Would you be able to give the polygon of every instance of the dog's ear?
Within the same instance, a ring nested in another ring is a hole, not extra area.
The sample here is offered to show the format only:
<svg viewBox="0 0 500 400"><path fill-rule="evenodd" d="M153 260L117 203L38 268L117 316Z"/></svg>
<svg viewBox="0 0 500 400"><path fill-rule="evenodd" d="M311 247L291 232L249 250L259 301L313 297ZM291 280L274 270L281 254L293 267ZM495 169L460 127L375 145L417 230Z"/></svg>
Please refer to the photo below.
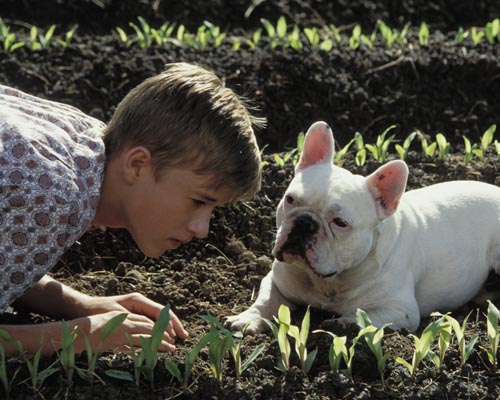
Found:
<svg viewBox="0 0 500 400"><path fill-rule="evenodd" d="M405 162L398 160L387 163L379 168L365 179L368 188L376 203L377 214L380 219L390 216L395 212L398 206L400 199L406 188L408 173L408 168Z"/></svg>
<svg viewBox="0 0 500 400"><path fill-rule="evenodd" d="M322 121L318 121L311 125L306 134L300 159L295 168L296 173L310 166L325 162L332 163L334 154L334 141L332 132L328 124Z"/></svg>

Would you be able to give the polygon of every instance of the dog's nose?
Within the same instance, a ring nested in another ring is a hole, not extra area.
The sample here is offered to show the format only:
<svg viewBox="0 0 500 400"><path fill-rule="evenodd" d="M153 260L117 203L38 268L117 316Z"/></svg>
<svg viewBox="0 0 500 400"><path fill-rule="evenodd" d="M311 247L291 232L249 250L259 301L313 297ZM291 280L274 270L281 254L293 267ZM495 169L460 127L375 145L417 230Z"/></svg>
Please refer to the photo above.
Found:
<svg viewBox="0 0 500 400"><path fill-rule="evenodd" d="M283 253L288 253L289 255L300 256L306 260L305 253L311 246L315 235L319 228L319 223L313 219L311 215L300 215L294 220L292 229L287 236L287 240L280 249L276 252L276 258L281 261L283 261Z"/></svg>
<svg viewBox="0 0 500 400"><path fill-rule="evenodd" d="M292 234L295 230L298 235L304 235L313 234L317 232L319 225L311 216L307 215L302 215L297 217L294 223L294 227L292 229Z"/></svg>

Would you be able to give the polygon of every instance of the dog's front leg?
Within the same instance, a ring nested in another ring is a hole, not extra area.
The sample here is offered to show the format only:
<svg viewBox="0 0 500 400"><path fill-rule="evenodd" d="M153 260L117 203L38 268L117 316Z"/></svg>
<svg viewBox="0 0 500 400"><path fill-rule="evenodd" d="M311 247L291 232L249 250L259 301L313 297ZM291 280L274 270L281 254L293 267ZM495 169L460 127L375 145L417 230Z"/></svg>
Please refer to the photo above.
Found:
<svg viewBox="0 0 500 400"><path fill-rule="evenodd" d="M273 271L271 270L262 281L260 287L257 299L253 305L245 311L237 315L228 317L227 320L227 325L233 330L241 330L248 324L247 332L252 333L263 332L267 326L263 319L272 319L273 315L277 316L280 305L284 304L291 309L295 308L292 303L285 299L273 281Z"/></svg>

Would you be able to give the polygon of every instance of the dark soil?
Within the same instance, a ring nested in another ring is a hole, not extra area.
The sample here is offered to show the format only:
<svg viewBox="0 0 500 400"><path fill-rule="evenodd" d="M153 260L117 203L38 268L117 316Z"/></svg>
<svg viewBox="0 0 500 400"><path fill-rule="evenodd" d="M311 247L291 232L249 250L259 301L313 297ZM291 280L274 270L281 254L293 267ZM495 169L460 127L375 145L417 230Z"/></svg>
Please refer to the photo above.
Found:
<svg viewBox="0 0 500 400"><path fill-rule="evenodd" d="M369 144L391 124L397 124L396 133L401 140L417 129L430 136L442 131L452 143L453 156L444 161L428 159L413 150L407 161L410 168L409 189L455 179L468 179L500 184L496 154L484 160L465 164L460 153L464 134L475 142L491 124L500 123L500 45L457 43L453 40L457 28L483 24L500 15L500 5L492 0L469 2L450 7L446 1L429 2L419 1L263 1L245 18L252 1L213 2L111 1L32 1L2 0L0 15L7 22L26 21L41 27L56 23L65 28L76 22L81 26L72 46L33 51L23 48L9 55L0 52L0 82L52 100L69 103L98 118L108 120L118 102L134 85L159 72L167 61L191 61L213 69L235 90L253 99L262 116L268 117L268 128L258 133L260 146L269 145L265 153L288 151L295 146L296 135L321 118L332 125L338 144L345 145L358 130ZM263 188L254 200L216 210L208 240L197 241L157 259L145 259L125 232L114 230L89 232L71 249L53 272L57 278L74 287L97 296L139 291L161 303L170 303L192 335L172 357L181 364L183 355L209 328L200 317L209 311L221 319L242 311L252 303L263 276L268 272L272 262L270 251L274 238L274 210L292 176L292 165L279 166L267 155ZM483 347L488 346L483 304L471 303L452 313L460 321L471 311L466 336L480 335L475 351L463 367L454 343L440 369L425 360L413 377L391 359L385 374L387 388L382 386L376 362L367 346L360 342L354 360L352 380L329 371L328 356L329 337L311 333L308 349L320 349L309 375L299 371L297 359L292 357L293 368L285 374L275 369L280 351L269 333L244 338L244 350L247 355L260 343L266 343L265 351L238 381L228 360L221 384L212 378L204 352L187 389L181 388L159 363L154 391L143 378L141 386L108 377L103 372L112 368L133 373L132 360L125 355L105 355L100 360L97 373L103 379L92 388L78 377L68 390L62 371L44 383L40 398L100 398L279 399L364 399L373 398L408 399L497 399L500 395L499 372L489 364ZM259 18L275 19L281 15L307 26L322 23L349 24L359 21L370 33L378 17L397 28L409 21L418 26L422 20L430 23L432 36L429 47L419 47L416 28L410 30L411 47L386 49L379 43L371 50L363 46L354 52L345 45L328 53L279 47L272 51L264 42L255 51L244 47L235 53L229 43L202 51L172 45L145 49L121 45L111 30L142 15L152 23L166 18L196 29L205 18L232 32L252 31L260 27ZM383 348L410 361L414 341L406 332L387 334ZM311 329L326 328L351 339L356 334L331 324L330 316L313 309ZM380 165L371 159L362 167L356 167L351 153L343 166L365 176ZM27 398L32 393L26 384L16 385L28 375L23 368L14 383L13 398ZM40 318L20 311L0 318L24 321ZM294 313L295 324L300 324L304 308ZM492 276L487 285L498 288L498 277ZM8 365L12 373L18 364L14 358Z"/></svg>

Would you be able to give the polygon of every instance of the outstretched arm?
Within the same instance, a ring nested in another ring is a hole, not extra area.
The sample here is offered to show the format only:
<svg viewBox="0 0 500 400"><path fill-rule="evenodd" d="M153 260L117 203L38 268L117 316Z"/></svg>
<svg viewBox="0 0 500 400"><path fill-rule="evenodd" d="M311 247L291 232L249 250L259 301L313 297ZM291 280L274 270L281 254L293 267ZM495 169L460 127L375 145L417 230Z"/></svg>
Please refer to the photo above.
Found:
<svg viewBox="0 0 500 400"><path fill-rule="evenodd" d="M84 335L88 336L94 349L98 345L104 326L112 317L121 313L127 313L128 317L116 333L109 338L102 350L125 349L129 344L126 332L132 339L132 345L140 347L139 336L150 336L154 324L164 306L138 293L106 297L93 297L75 290L45 275L36 286L20 298L16 303L35 312L55 318L69 320L68 325L70 329L77 327L79 334L75 346L79 352L84 350ZM44 343L44 354L51 354L57 349L60 342L61 328L61 322L22 326L10 325L0 326L15 338L20 340L28 351L37 350L42 342ZM170 315L170 322L164 335L164 341L160 350L165 351L172 351L176 348L173 345L176 337L183 339L187 338L188 334L175 314L171 310Z"/></svg>

